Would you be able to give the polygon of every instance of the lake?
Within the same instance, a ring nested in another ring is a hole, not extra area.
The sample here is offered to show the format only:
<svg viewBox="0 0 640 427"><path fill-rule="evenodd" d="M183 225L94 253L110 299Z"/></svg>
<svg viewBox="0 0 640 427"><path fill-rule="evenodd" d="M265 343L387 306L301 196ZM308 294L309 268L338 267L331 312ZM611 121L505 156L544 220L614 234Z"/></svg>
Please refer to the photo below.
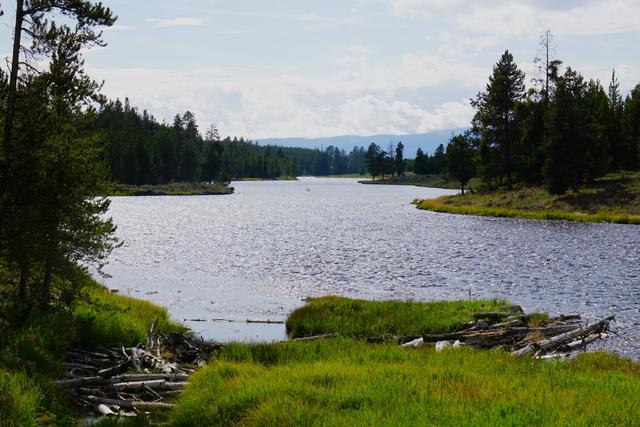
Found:
<svg viewBox="0 0 640 427"><path fill-rule="evenodd" d="M421 211L408 203L415 198L426 198L453 193L447 190L402 186L378 186L358 184L356 179L302 178L298 181L256 182L234 182L235 194L227 196L160 197L114 197L110 210L125 245L115 251L106 270L112 278L102 280L110 288L169 307L172 316L205 337L223 341L268 341L286 338L283 324L246 323L245 319L281 321L307 297L331 294L365 298L426 300L493 297L504 298L521 305L526 311L543 310L555 314L578 313L589 319L616 313L618 335L600 344L625 355L640 358L640 228L636 226L460 216Z"/></svg>

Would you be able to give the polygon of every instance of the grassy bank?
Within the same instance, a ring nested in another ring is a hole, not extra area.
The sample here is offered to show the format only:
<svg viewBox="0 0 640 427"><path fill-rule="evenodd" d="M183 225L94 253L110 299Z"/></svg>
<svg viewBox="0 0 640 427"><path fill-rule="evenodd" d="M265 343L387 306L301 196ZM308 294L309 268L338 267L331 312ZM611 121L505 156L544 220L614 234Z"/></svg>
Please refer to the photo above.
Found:
<svg viewBox="0 0 640 427"><path fill-rule="evenodd" d="M117 184L113 192L112 196L167 196L165 195L180 196L207 195L217 195L232 194L234 190L233 188L218 182L210 184L206 183L175 182L161 185L135 185Z"/></svg>
<svg viewBox="0 0 640 427"><path fill-rule="evenodd" d="M634 425L640 412L640 403L636 397L640 389L640 366L636 363L605 353L585 354L568 363L537 361L530 358L515 358L502 351L477 351L467 348L437 352L432 348L405 349L393 344L370 344L349 337L385 334L404 334L416 331L442 332L456 328L470 319L473 312L488 310L505 310L510 307L505 301L465 301L434 303L399 302L375 302L333 297L311 299L304 307L293 312L286 324L293 336L334 332L343 336L323 340L286 342L254 345L229 344L203 369L194 375L187 390L170 416L169 424L175 426L199 426L222 425L265 426L329 425L333 426L398 425L505 425Z"/></svg>
<svg viewBox="0 0 640 427"><path fill-rule="evenodd" d="M518 218L564 220L586 222L605 222L631 224L640 224L640 173L617 173L597 180L592 184L581 189L577 192L555 197L541 188L522 188L511 191L502 190L498 191L441 197L437 199L416 201L418 208L437 212L472 215Z"/></svg>
<svg viewBox="0 0 640 427"><path fill-rule="evenodd" d="M201 426L224 425L263 426L333 425L338 426L395 425L505 425L632 425L637 422L640 406L637 395L640 390L640 367L635 363L607 354L585 354L570 363L546 362L514 358L503 352L484 352L462 349L436 353L432 348L403 349L391 344L370 344L343 338L309 342L287 342L275 344L227 346L215 360L196 374L171 416L170 424L176 426Z"/></svg>
<svg viewBox="0 0 640 427"><path fill-rule="evenodd" d="M293 338L314 335L332 333L347 337L390 337L448 332L459 329L473 319L472 314L482 312L507 312L510 306L506 301L496 300L450 301L432 302L428 303L405 301L369 301L330 296L309 299L307 304L293 312L286 321L287 333Z"/></svg>
<svg viewBox="0 0 640 427"><path fill-rule="evenodd" d="M267 178L242 178L234 179L234 181L250 181L248 182L257 181L297 181L298 179L299 178L294 176L290 177L286 177L283 176L271 179Z"/></svg>
<svg viewBox="0 0 640 427"><path fill-rule="evenodd" d="M383 179L360 181L361 184L376 185L407 185L423 187L450 189L459 189L460 187L458 182L449 180L443 175L418 175L410 173L406 173L405 175L392 177ZM476 188L481 185L480 181L474 178L467 186L467 188Z"/></svg>
<svg viewBox="0 0 640 427"><path fill-rule="evenodd" d="M68 402L50 385L50 381L62 374L61 364L64 359L66 350L72 347L91 349L104 346L132 346L144 340L150 324L155 319L159 319L160 328L165 332L184 331L184 327L171 321L166 310L151 303L113 294L87 276L83 276L78 283L82 290L79 300L73 309L44 313L34 313L20 329L3 330L0 337L0 425L30 426L35 425L75 425L74 415Z"/></svg>

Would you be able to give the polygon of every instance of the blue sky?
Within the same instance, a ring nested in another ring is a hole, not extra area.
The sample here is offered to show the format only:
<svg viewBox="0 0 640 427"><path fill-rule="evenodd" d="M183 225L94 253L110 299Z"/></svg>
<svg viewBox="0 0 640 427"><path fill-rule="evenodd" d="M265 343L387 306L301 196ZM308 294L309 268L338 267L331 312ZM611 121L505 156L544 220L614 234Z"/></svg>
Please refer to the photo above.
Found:
<svg viewBox="0 0 640 427"><path fill-rule="evenodd" d="M557 57L591 77L608 82L612 68L616 68L624 93L640 82L640 0L560 1L489 0L479 1L445 0L199 0L186 2L105 0L119 18L116 26L104 32L108 46L86 52L86 67L94 78L105 81L103 92L110 97L129 97L133 105L146 109L160 120L170 121L175 112L194 111L202 129L215 122L223 135L236 135L251 138L418 133L439 129L467 126L473 113L467 101L485 86L491 68L505 49L510 49L530 80L535 70L531 62L537 53L539 35L549 28L554 34ZM9 50L12 10L5 9L0 50L5 55Z"/></svg>

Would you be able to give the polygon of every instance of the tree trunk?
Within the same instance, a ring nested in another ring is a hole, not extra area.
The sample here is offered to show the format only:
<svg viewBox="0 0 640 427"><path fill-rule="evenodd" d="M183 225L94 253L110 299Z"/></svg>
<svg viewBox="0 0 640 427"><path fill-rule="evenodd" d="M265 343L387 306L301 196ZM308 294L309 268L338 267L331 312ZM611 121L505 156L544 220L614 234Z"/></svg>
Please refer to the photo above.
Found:
<svg viewBox="0 0 640 427"><path fill-rule="evenodd" d="M51 284L53 276L53 270L51 261L48 258L45 263L45 268L39 304L40 304L40 308L44 310L48 307L50 300L51 288Z"/></svg>
<svg viewBox="0 0 640 427"><path fill-rule="evenodd" d="M23 5L25 0L17 0L16 11L13 46L12 51L12 59L7 97L7 102L5 114L4 133L4 144L5 158L8 163L10 155L13 123L16 103L17 81L19 69L22 27L24 16Z"/></svg>
<svg viewBox="0 0 640 427"><path fill-rule="evenodd" d="M20 267L19 278L18 299L18 303L22 306L26 301L28 282L29 269L27 263L23 263Z"/></svg>

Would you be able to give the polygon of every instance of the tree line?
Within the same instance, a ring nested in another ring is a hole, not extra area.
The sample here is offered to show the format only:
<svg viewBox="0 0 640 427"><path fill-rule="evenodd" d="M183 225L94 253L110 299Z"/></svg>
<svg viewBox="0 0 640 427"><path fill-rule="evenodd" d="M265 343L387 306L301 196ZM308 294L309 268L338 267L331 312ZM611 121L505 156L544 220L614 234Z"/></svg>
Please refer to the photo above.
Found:
<svg viewBox="0 0 640 427"><path fill-rule="evenodd" d="M282 176L295 176L297 172L296 162L285 157L281 153L268 147L261 147L243 139L233 138L220 139L216 125L210 125L202 136L194 114L189 111L175 116L172 124L159 122L145 110L141 113L125 99L124 103L118 100L107 103L98 112L93 128L100 133L104 159L113 180L119 183L140 185L145 184L161 184L174 181L197 182L250 177L257 178L276 178Z"/></svg>
<svg viewBox="0 0 640 427"><path fill-rule="evenodd" d="M614 69L606 89L599 80L587 79L579 72L570 67L561 72L562 61L552 56L552 35L546 31L541 40L541 54L535 59L539 72L528 89L525 84L525 74L515 63L513 56L507 49L495 65L485 90L472 99L472 105L476 111L469 131L452 139L447 150L448 172L464 186L472 176L477 175L490 187L505 187L510 190L517 183L528 185L543 185L551 194L562 194L569 190L577 191L581 185L612 172L622 170L638 170L640 155L640 83L624 98Z"/></svg>
<svg viewBox="0 0 640 427"><path fill-rule="evenodd" d="M436 149L433 155L425 154L421 148L418 148L414 159L405 159L404 154L404 145L401 141L396 144L390 143L386 151L382 149L377 143L371 143L365 153L363 149L363 158L366 169L373 178L380 176L384 179L387 175L392 177L396 175L401 176L407 171L411 171L419 175L441 175L445 169L446 163L446 156L444 144L440 144Z"/></svg>
<svg viewBox="0 0 640 427"><path fill-rule="evenodd" d="M159 184L175 181L209 181L219 179L261 178L266 179L304 175L320 176L350 174L363 174L365 170L365 149L355 146L351 152L332 146L316 149L273 146L262 146L255 142L235 137L220 138L215 125L210 125L202 137L194 114L188 111L181 115L176 115L172 124L159 122L145 110L141 113L125 99L124 103L119 100L108 102L101 107L96 116L93 127L101 136L103 156L113 180L119 183L139 185L146 184Z"/></svg>
<svg viewBox="0 0 640 427"><path fill-rule="evenodd" d="M47 310L54 306L67 307L78 292L76 275L80 266L93 266L100 271L107 255L118 243L113 234L115 228L111 220L105 217L110 201L104 197L108 182L106 170L101 161L97 135L92 127L97 113L93 106L104 99L97 93L100 85L87 76L83 69L82 50L90 46L104 45L100 29L116 22L112 11L101 4L76 0L17 0L9 72L0 71L0 93L2 138L0 142L0 312L0 328L9 320L17 323L25 320L32 309Z"/></svg>

